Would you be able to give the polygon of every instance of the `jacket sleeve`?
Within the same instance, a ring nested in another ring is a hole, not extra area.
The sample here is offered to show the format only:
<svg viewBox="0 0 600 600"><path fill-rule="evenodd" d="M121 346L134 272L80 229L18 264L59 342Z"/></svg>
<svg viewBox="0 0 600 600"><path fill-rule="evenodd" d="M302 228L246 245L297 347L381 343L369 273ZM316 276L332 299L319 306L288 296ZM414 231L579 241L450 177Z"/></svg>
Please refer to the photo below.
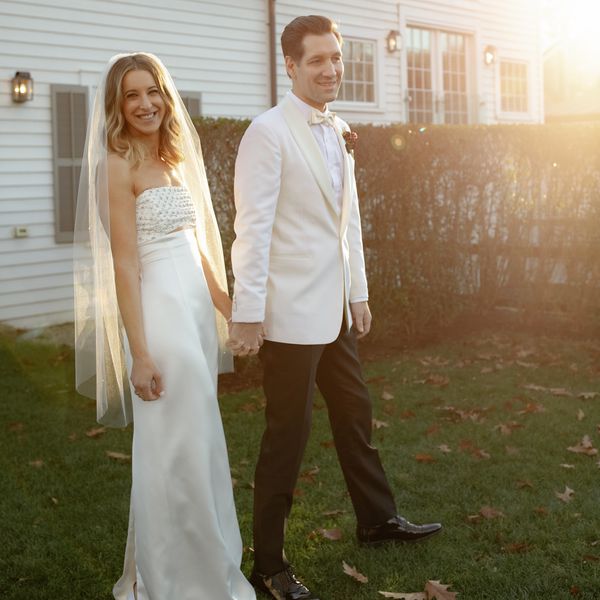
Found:
<svg viewBox="0 0 600 600"><path fill-rule="evenodd" d="M240 143L235 166L234 190L236 211L234 226L236 237L231 251L232 267L235 280L234 289L232 321L237 322L262 322L265 317L266 291L268 274L271 239L281 181L281 150L275 134L264 122L253 122L246 131Z"/></svg>
<svg viewBox="0 0 600 600"><path fill-rule="evenodd" d="M349 261L351 281L349 299L350 303L369 300L363 245L359 205L354 168L354 158L350 156L350 162L352 166L351 181L352 188L350 213L348 222L347 237L349 248Z"/></svg>

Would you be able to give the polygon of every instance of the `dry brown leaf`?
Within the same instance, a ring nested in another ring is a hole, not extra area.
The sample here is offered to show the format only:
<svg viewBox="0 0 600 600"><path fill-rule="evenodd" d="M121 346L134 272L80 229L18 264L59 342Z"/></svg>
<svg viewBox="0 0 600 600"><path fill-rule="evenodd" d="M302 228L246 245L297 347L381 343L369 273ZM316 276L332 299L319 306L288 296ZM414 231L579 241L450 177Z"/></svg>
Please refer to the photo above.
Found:
<svg viewBox="0 0 600 600"><path fill-rule="evenodd" d="M550 392L553 396L562 397L572 397L573 393L568 390L564 388L550 388Z"/></svg>
<svg viewBox="0 0 600 600"><path fill-rule="evenodd" d="M440 581L435 581L429 580L425 587L425 591L428 596L428 600L456 600L457 593L448 591L449 585L442 584Z"/></svg>
<svg viewBox="0 0 600 600"><path fill-rule="evenodd" d="M562 463L559 466L566 469L574 469L575 467L576 466L572 464Z"/></svg>
<svg viewBox="0 0 600 600"><path fill-rule="evenodd" d="M436 462L436 460L432 455L424 453L418 453L415 455L415 459L417 462L424 463L431 463Z"/></svg>
<svg viewBox="0 0 600 600"><path fill-rule="evenodd" d="M593 447L593 443L588 435L585 435L582 439L577 445L568 447L567 450L571 452L576 453L584 454L590 456L595 456L599 451Z"/></svg>
<svg viewBox="0 0 600 600"><path fill-rule="evenodd" d="M531 550L533 546L526 542L518 542L514 543L508 544L502 547L505 552L510 553L523 553L527 552Z"/></svg>
<svg viewBox="0 0 600 600"><path fill-rule="evenodd" d="M544 507L536 507L534 510L535 513L539 515L544 516L548 515L549 513L548 509Z"/></svg>
<svg viewBox="0 0 600 600"><path fill-rule="evenodd" d="M344 561L342 563L344 573L352 578L358 582L363 583L363 584L368 582L368 578L353 567L349 565Z"/></svg>
<svg viewBox="0 0 600 600"><path fill-rule="evenodd" d="M320 528L316 530L319 535L328 540L335 541L339 541L342 537L342 533L341 529L337 528L326 529L324 528Z"/></svg>
<svg viewBox="0 0 600 600"><path fill-rule="evenodd" d="M131 462L131 455L126 454L118 452L110 451L105 451L106 455L110 458L119 462Z"/></svg>
<svg viewBox="0 0 600 600"><path fill-rule="evenodd" d="M573 499L575 491L567 486L565 486L565 491L561 493L559 492L555 492L556 497L560 499L562 501L566 503L571 502Z"/></svg>
<svg viewBox="0 0 600 600"><path fill-rule="evenodd" d="M448 386L450 382L450 378L446 376L438 374L430 374L425 378L425 383L433 386L442 388Z"/></svg>
<svg viewBox="0 0 600 600"><path fill-rule="evenodd" d="M24 423L20 422L13 422L8 424L8 431L14 433L21 433L24 429Z"/></svg>
<svg viewBox="0 0 600 600"><path fill-rule="evenodd" d="M309 483L314 483L315 479L318 474L320 470L318 466L314 466L313 468L305 471L300 474L298 478L302 481Z"/></svg>
<svg viewBox="0 0 600 600"><path fill-rule="evenodd" d="M45 462L41 459L37 459L32 461L31 462L30 460L29 465L36 468L40 468L44 466L45 464Z"/></svg>
<svg viewBox="0 0 600 600"><path fill-rule="evenodd" d="M380 591L378 593L387 598L398 600L429 600L425 592L405 593L399 592L399 593Z"/></svg>
<svg viewBox="0 0 600 600"><path fill-rule="evenodd" d="M400 414L400 418L403 419L407 419L416 417L416 414L411 410L405 410Z"/></svg>
<svg viewBox="0 0 600 600"><path fill-rule="evenodd" d="M533 489L533 484L528 480L522 480L520 479L516 481L516 487L519 489L529 488Z"/></svg>
<svg viewBox="0 0 600 600"><path fill-rule="evenodd" d="M374 418L372 420L372 427L375 431L376 430L389 427L389 423L384 421L378 420Z"/></svg>
<svg viewBox="0 0 600 600"><path fill-rule="evenodd" d="M515 363L515 364L524 368L532 368L534 369L539 367L540 366L536 363L532 363L519 360L518 359Z"/></svg>
<svg viewBox="0 0 600 600"><path fill-rule="evenodd" d="M431 424L425 432L425 435L433 435L439 432L441 427L437 424Z"/></svg>
<svg viewBox="0 0 600 600"><path fill-rule="evenodd" d="M335 517L346 513L346 511L345 510L337 509L338 510L327 511L320 513L324 516L331 517Z"/></svg>
<svg viewBox="0 0 600 600"><path fill-rule="evenodd" d="M385 401L389 401L394 399L394 395L390 392L388 390L384 390L381 395L381 399Z"/></svg>
<svg viewBox="0 0 600 600"><path fill-rule="evenodd" d="M438 448L439 450L444 453L451 453L452 451L450 447L449 446L445 444L442 444L438 446Z"/></svg>
<svg viewBox="0 0 600 600"><path fill-rule="evenodd" d="M542 413L546 411L545 407L541 404L537 403L528 403L523 410L517 412L518 415L531 414Z"/></svg>
<svg viewBox="0 0 600 600"><path fill-rule="evenodd" d="M97 428L92 428L86 431L85 435L90 438L98 438L102 436L106 431L106 427L95 427Z"/></svg>
<svg viewBox="0 0 600 600"><path fill-rule="evenodd" d="M582 392L577 396L579 399L590 400L595 398L600 395L600 392Z"/></svg>
<svg viewBox="0 0 600 600"><path fill-rule="evenodd" d="M532 391L541 391L545 392L550 390L549 389L545 387L535 384L524 384L521 388L526 389Z"/></svg>
<svg viewBox="0 0 600 600"><path fill-rule="evenodd" d="M585 414L583 410L582 409L578 409L577 414L577 419L578 421L582 421L585 417Z"/></svg>
<svg viewBox="0 0 600 600"><path fill-rule="evenodd" d="M499 510L489 506L484 506L479 510L479 514L484 518L489 520L491 519L503 517L506 515Z"/></svg>

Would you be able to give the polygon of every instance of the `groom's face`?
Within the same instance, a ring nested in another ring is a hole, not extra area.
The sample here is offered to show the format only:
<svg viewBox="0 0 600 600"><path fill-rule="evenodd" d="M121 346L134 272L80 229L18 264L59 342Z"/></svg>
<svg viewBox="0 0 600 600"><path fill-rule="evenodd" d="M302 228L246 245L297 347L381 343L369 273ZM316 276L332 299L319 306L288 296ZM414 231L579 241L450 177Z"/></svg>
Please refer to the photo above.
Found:
<svg viewBox="0 0 600 600"><path fill-rule="evenodd" d="M344 69L341 48L337 39L333 33L320 35L308 34L303 39L304 52L301 59L296 61L290 56L285 57L287 71L292 80L292 90L297 96L308 104L320 110L324 110L325 104L336 99L342 79Z"/></svg>

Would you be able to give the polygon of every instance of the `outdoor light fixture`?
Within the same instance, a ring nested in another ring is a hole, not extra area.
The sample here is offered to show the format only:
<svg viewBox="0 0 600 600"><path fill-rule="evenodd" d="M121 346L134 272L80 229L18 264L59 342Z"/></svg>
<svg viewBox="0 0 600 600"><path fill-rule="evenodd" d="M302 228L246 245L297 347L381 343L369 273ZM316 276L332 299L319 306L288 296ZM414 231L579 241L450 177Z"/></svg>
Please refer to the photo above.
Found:
<svg viewBox="0 0 600 600"><path fill-rule="evenodd" d="M33 80L29 72L17 72L12 80L12 98L14 102L20 103L28 101L33 99Z"/></svg>
<svg viewBox="0 0 600 600"><path fill-rule="evenodd" d="M487 45L484 49L483 57L485 65L489 66L494 64L497 59L497 50L495 46L491 45Z"/></svg>
<svg viewBox="0 0 600 600"><path fill-rule="evenodd" d="M400 32L396 30L390 30L386 38L386 45L388 52L393 53L397 50L401 49L401 41Z"/></svg>

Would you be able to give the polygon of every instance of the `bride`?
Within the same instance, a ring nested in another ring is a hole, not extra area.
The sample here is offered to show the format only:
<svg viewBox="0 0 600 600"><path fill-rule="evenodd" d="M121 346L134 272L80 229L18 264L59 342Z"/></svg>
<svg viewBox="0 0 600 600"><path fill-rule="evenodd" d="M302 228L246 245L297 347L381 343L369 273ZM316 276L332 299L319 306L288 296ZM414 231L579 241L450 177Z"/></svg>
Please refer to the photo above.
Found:
<svg viewBox="0 0 600 600"><path fill-rule="evenodd" d="M98 421L109 426L124 426L133 420L132 481L129 525L123 575L112 590L116 600L253 600L256 595L240 569L242 545L235 509L225 440L216 395L217 370L231 367L231 358L224 346L231 311L219 234L211 203L198 137L165 66L152 54L136 53L112 57L98 87L88 130L79 190L75 236L76 374L78 391L97 399Z"/></svg>

